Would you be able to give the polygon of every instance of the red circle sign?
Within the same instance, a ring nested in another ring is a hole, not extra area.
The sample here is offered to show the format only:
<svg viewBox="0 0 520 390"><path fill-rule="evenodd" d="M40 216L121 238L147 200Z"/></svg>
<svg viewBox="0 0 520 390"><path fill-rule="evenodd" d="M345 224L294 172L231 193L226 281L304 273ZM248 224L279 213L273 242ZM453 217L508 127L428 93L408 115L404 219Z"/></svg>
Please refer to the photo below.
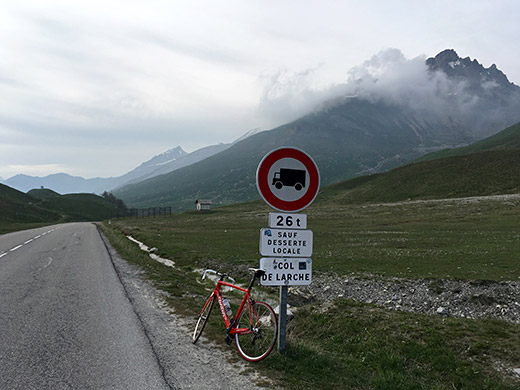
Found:
<svg viewBox="0 0 520 390"><path fill-rule="evenodd" d="M306 153L298 149L290 147L283 147L269 152L261 161L258 166L256 176L257 187L262 198L272 207L280 211L294 212L302 210L311 204L317 195L320 184L320 180L318 168L312 158Z"/></svg>

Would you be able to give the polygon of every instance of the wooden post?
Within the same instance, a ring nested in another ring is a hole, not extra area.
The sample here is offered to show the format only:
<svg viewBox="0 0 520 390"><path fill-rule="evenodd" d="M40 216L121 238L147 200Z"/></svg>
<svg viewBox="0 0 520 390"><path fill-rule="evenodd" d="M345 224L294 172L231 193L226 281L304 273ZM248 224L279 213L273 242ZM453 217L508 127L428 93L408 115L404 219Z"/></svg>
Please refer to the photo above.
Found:
<svg viewBox="0 0 520 390"><path fill-rule="evenodd" d="M287 302L288 286L280 286L280 297L279 314L278 321L279 325L278 334L278 348L280 352L284 351L286 346L286 334L287 312Z"/></svg>

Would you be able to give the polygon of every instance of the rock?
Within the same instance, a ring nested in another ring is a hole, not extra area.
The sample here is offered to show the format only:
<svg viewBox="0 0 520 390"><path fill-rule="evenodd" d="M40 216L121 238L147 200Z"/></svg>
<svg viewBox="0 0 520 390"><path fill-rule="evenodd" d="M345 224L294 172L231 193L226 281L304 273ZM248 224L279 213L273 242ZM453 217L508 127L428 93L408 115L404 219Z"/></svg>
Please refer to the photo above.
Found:
<svg viewBox="0 0 520 390"><path fill-rule="evenodd" d="M439 307L438 309L437 307L436 313L440 315L446 315L448 314L447 309L443 307Z"/></svg>
<svg viewBox="0 0 520 390"><path fill-rule="evenodd" d="M286 314L287 318L287 321L289 321L293 319L294 318L294 314L290 309L288 304L287 306ZM274 308L274 311L277 316L279 316L280 306L276 306L278 307Z"/></svg>

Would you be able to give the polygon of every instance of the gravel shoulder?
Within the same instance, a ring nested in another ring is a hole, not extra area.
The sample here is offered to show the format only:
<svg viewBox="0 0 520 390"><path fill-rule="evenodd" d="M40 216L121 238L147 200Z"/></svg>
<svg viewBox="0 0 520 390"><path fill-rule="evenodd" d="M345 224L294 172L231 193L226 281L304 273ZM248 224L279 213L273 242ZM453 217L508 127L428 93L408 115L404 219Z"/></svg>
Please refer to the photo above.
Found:
<svg viewBox="0 0 520 390"><path fill-rule="evenodd" d="M268 378L261 377L251 369L251 365L244 361L230 361L236 359L237 353L233 346L228 350L224 350L207 339L203 335L196 345L192 344L191 339L194 323L182 316L175 314L165 301L165 293L155 288L143 278L143 273L139 268L128 263L120 257L110 244L107 238L100 232L111 257L114 266L129 299L146 332L166 380L172 389L235 389L239 388L262 389L257 383L265 384L269 389L274 387Z"/></svg>

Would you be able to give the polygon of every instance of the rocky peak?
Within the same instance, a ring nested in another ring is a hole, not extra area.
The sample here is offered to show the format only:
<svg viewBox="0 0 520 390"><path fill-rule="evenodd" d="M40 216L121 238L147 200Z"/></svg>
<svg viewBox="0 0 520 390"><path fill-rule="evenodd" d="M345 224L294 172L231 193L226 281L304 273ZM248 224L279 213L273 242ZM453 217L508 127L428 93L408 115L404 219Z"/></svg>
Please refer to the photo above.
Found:
<svg viewBox="0 0 520 390"><path fill-rule="evenodd" d="M451 49L446 49L435 56L426 60L426 64L431 71L441 71L451 78L464 79L474 85L481 85L485 83L508 88L516 86L508 80L506 75L493 64L487 69L475 59L471 61L470 57L463 58L459 57L455 50Z"/></svg>
<svg viewBox="0 0 520 390"><path fill-rule="evenodd" d="M138 168L154 167L166 164L176 160L188 154L179 146L175 147L177 148L170 149L160 154L155 156L151 159L141 164Z"/></svg>

